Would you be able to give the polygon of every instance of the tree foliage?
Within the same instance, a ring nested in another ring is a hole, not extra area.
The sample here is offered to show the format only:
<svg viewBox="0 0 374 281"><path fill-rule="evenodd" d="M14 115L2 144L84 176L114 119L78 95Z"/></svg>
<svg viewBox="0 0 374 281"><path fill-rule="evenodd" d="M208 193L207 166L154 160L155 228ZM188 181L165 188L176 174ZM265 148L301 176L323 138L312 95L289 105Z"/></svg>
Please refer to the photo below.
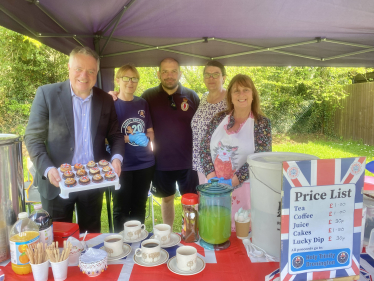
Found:
<svg viewBox="0 0 374 281"><path fill-rule="evenodd" d="M313 132L332 133L330 121L338 100L347 96L343 86L351 83L352 79L355 75L373 71L373 69L357 68L303 67L227 67L226 87L232 77L239 73L246 74L252 78L261 98L261 108L270 119L275 132ZM23 134L28 118L30 109L37 87L46 84L64 81L68 78L68 57L30 38L0 27L0 54L2 58L0 62L0 132ZM181 67L183 75L181 81L183 85L196 91L200 97L206 90L203 79L203 66L198 66ZM140 79L136 95L140 95L147 89L158 85L157 67L139 67ZM118 84L114 87L118 91Z"/></svg>
<svg viewBox="0 0 374 281"><path fill-rule="evenodd" d="M0 27L0 62L0 132L5 133L14 133L23 134L27 123L32 102L34 98L37 87L46 84L54 83L66 80L68 76L68 71L67 66L68 60L67 56L51 48L46 46L35 40L4 28Z"/></svg>

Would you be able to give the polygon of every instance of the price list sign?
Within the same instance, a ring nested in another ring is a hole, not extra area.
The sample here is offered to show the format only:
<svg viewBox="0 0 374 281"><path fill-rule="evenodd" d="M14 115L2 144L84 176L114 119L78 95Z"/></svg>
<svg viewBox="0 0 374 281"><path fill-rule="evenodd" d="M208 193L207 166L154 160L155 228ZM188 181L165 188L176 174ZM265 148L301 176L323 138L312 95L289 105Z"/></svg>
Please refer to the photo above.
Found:
<svg viewBox="0 0 374 281"><path fill-rule="evenodd" d="M365 157L355 158L333 159L283 162L283 169L281 227L281 280L311 280L326 279L356 275L359 275L360 244L361 240L362 205L363 199L361 191L364 183Z"/></svg>

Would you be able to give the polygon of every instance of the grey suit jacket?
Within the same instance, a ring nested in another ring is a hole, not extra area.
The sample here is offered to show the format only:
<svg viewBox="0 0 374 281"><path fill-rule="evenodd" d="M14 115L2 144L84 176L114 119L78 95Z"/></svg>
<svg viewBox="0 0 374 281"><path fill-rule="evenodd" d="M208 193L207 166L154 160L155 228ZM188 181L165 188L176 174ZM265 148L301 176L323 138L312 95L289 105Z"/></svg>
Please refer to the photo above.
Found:
<svg viewBox="0 0 374 281"><path fill-rule="evenodd" d="M26 129L25 138L25 142L31 159L37 170L37 181L40 194L46 199L50 200L58 196L60 189L50 184L48 180L43 175L47 168L53 166L57 168L64 163L71 163L74 154L75 144L74 121L73 107L69 80L60 83L45 85L38 88L32 106L28 124ZM105 145L105 139L106 137L111 147L112 155L117 154L124 155L124 140L119 128L117 117L112 97L98 88L94 87L91 107L91 135L93 146L94 161L98 162L102 159L110 160L110 155L106 152Z"/></svg>

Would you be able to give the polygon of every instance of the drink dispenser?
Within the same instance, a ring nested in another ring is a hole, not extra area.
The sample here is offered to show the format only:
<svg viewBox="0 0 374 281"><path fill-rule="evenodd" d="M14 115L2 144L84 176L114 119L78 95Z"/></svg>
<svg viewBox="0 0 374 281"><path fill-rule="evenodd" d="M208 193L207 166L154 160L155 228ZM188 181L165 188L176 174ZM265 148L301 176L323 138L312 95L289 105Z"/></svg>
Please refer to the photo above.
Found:
<svg viewBox="0 0 374 281"><path fill-rule="evenodd" d="M219 250L226 249L230 244L229 239L231 235L231 196L233 189L231 186L218 183L218 180L212 180L212 183L205 184L197 186L197 190L199 193L199 232L201 240L200 241L201 246L207 249L214 250Z"/></svg>
<svg viewBox="0 0 374 281"><path fill-rule="evenodd" d="M23 170L22 165L22 144L19 138L19 136L10 134L0 134L0 262L4 261L10 258L9 243L9 232L11 227L17 219L18 213L24 210Z"/></svg>

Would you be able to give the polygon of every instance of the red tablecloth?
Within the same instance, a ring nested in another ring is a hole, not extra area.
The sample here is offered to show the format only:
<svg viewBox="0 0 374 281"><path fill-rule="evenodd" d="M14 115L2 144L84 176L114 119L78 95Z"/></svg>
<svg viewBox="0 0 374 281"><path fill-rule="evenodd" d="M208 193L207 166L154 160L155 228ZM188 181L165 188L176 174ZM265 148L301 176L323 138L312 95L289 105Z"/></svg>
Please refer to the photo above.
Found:
<svg viewBox="0 0 374 281"><path fill-rule="evenodd" d="M132 281L141 280L163 281L172 280L193 280L216 281L220 280L231 281L250 280L263 281L268 274L279 267L279 263L272 262L270 263L251 263L246 251L241 240L240 241L233 232L230 238L231 245L227 250L213 252L205 250L197 244L188 244L197 248L199 253L206 262L206 268L201 272L192 276L182 276L172 273L168 268L166 263L159 266L149 268L140 266L136 264L132 264L132 257L135 245L132 245L133 249L132 253L127 259L127 265L117 264L113 264L109 265L107 270L94 279L97 281L102 280L110 280L114 281L121 280L128 280ZM14 274L10 263L4 267L0 267L5 272L5 281L33 281L32 274L21 276ZM69 267L67 280L78 281L93 280L89 277L81 272L77 266L75 267ZM175 255L175 251L178 246L167 249L169 253L169 259ZM86 240L94 238L100 234L88 234ZM49 280L53 281L53 275L50 267ZM122 271L121 279L119 277ZM126 275L131 277L127 279Z"/></svg>

